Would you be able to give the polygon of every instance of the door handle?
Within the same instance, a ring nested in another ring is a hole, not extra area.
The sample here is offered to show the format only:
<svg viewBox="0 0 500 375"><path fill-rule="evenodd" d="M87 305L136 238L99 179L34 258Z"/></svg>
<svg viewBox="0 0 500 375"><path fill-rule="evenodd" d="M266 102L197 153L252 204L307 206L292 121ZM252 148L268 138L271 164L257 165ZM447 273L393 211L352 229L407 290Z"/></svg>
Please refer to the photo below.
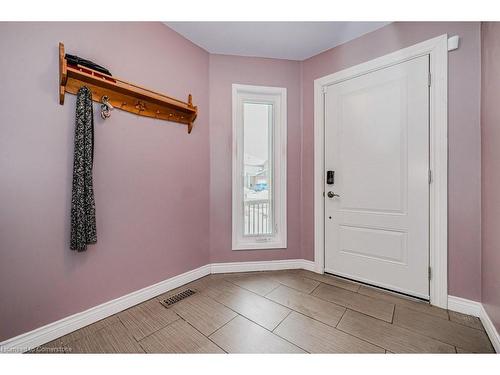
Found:
<svg viewBox="0 0 500 375"><path fill-rule="evenodd" d="M327 194L327 195L329 198L340 197L340 195L336 194L331 191L330 190Z"/></svg>

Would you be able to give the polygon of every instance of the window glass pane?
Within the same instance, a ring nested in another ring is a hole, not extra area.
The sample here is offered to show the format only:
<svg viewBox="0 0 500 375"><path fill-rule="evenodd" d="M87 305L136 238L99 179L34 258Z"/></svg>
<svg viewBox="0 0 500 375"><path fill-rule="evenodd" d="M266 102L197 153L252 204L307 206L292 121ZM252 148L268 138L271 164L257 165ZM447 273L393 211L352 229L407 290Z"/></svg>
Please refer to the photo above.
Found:
<svg viewBox="0 0 500 375"><path fill-rule="evenodd" d="M244 208L243 212L244 218L244 228L243 232L245 236L268 236L273 234L273 191L272 178L273 174L272 123L273 105L264 103L243 102L244 163Z"/></svg>

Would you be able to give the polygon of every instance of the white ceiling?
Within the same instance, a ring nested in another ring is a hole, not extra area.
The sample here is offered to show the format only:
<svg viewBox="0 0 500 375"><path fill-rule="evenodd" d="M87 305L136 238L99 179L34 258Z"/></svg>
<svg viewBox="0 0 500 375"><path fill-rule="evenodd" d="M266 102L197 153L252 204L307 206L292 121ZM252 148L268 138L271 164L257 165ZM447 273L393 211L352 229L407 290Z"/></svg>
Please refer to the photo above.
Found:
<svg viewBox="0 0 500 375"><path fill-rule="evenodd" d="M297 60L303 60L384 26L390 22L165 22L165 24L197 45L211 53L245 56L250 56Z"/></svg>

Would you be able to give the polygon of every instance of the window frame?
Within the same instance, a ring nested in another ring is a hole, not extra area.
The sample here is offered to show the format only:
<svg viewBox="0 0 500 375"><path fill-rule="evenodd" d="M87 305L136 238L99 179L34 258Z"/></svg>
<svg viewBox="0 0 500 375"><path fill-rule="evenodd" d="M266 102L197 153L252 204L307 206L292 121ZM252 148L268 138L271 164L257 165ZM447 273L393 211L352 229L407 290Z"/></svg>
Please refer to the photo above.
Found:
<svg viewBox="0 0 500 375"><path fill-rule="evenodd" d="M287 247L287 107L286 88L276 87L233 84L232 89L232 227L232 250L284 249ZM272 130L273 152L272 196L274 227L274 234L270 236L244 236L244 206L243 202L244 186L244 141L243 106L244 102L273 104L273 121Z"/></svg>

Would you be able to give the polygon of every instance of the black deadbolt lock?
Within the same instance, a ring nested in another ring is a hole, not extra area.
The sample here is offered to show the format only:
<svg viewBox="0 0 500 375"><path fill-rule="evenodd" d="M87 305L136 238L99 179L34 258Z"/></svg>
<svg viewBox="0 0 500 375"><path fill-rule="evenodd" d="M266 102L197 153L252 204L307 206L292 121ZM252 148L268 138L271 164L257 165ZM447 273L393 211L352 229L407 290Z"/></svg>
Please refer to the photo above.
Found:
<svg viewBox="0 0 500 375"><path fill-rule="evenodd" d="M329 185L333 185L334 183L334 171L327 171L327 179L326 183Z"/></svg>

